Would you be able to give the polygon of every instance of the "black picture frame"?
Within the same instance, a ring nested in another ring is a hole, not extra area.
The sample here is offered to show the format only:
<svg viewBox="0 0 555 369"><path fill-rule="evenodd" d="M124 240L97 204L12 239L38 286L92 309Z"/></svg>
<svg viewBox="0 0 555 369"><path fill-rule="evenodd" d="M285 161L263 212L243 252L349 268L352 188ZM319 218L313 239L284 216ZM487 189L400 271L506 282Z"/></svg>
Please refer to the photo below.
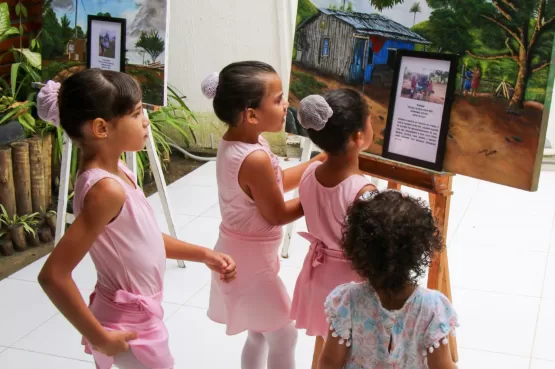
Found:
<svg viewBox="0 0 555 369"><path fill-rule="evenodd" d="M387 118L386 127L384 131L384 141L382 155L385 158L439 172L443 170L443 163L445 154L447 137L449 128L451 109L454 97L459 56L455 54L436 53L408 50L397 50L395 54L395 66ZM443 105L443 110L438 138L436 157L434 162L423 160L413 157L396 153L390 151L390 146L394 114L396 106L398 94L399 78L405 78L401 69L402 62L404 57L449 61L450 63L445 99Z"/></svg>
<svg viewBox="0 0 555 369"><path fill-rule="evenodd" d="M93 15L88 15L87 20L87 69L92 67L96 68L114 70L121 72L125 72L126 48L126 18L117 18ZM115 48L114 52L119 54L119 63L116 63L117 69L100 67L93 63L93 58L102 58L94 52L93 42L98 42L98 40L93 40L97 34L95 31L95 22L101 22L112 23L119 26L119 35L115 36L120 40L119 48Z"/></svg>

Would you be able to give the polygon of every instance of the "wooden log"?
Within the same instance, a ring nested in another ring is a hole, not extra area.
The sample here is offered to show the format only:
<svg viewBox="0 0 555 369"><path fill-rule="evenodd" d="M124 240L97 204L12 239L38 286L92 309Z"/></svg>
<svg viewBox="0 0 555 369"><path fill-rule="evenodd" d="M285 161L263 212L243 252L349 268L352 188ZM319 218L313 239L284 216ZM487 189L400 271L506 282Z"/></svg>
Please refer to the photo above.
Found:
<svg viewBox="0 0 555 369"><path fill-rule="evenodd" d="M2 204L6 210L9 217L13 217L16 213L16 198L15 194L13 173L12 156L12 150L8 147L2 147L0 150L0 204Z"/></svg>
<svg viewBox="0 0 555 369"><path fill-rule="evenodd" d="M40 138L32 138L28 140L29 144L30 167L31 179L32 208L33 212L43 212L46 210L45 183L42 150L42 143Z"/></svg>
<svg viewBox="0 0 555 369"><path fill-rule="evenodd" d="M17 214L21 216L33 213L32 212L31 183L30 173L29 150L29 146L27 142L22 141L11 144L12 154L14 178L15 189L17 209Z"/></svg>
<svg viewBox="0 0 555 369"><path fill-rule="evenodd" d="M46 205L45 210L51 207L52 203L52 134L48 133L42 137L42 143L43 165L44 171L43 169L45 184L45 197Z"/></svg>

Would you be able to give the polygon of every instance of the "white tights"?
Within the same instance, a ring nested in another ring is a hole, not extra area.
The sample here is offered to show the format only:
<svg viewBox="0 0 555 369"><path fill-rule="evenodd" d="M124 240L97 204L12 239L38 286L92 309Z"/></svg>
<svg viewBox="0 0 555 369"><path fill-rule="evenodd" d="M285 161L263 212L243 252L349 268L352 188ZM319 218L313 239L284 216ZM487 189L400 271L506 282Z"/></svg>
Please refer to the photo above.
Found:
<svg viewBox="0 0 555 369"><path fill-rule="evenodd" d="M267 369L295 369L295 348L297 341L297 330L292 322L288 325L275 331L262 333L258 333L251 331L248 332L248 336L243 349L241 369L265 369L267 363Z"/></svg>

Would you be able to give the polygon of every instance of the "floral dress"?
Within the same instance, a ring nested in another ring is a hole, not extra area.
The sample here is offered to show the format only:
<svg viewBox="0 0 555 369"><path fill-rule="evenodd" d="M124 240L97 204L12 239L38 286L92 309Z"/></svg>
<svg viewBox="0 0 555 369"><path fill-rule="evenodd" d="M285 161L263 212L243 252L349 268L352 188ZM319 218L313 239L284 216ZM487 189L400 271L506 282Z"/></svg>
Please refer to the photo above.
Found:
<svg viewBox="0 0 555 369"><path fill-rule="evenodd" d="M325 303L325 309L334 337L340 337L340 343L352 347L344 369L427 369L426 356L441 344L447 344L449 334L454 335L458 325L456 313L448 299L441 292L418 287L400 310L392 311L385 309L380 302L378 295L369 283L352 283L339 286L329 295Z"/></svg>

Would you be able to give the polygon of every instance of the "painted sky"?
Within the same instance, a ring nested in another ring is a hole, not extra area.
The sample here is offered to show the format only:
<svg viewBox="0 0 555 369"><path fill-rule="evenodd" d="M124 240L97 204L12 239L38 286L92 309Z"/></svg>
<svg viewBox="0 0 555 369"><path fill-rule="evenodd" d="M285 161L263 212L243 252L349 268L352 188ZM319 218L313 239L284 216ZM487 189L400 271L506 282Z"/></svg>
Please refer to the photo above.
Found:
<svg viewBox="0 0 555 369"><path fill-rule="evenodd" d="M99 13L110 13L111 16L121 18L127 18L127 57L131 64L142 64L143 57L134 47L141 30L157 29L161 37L165 40L166 10L166 0L77 0L77 24L86 32L88 14L95 15ZM75 12L76 0L53 0L53 7L59 19L65 14L71 21L72 28L75 23ZM158 57L157 61L163 63L165 59L165 52ZM149 59L148 54L144 58Z"/></svg>
<svg viewBox="0 0 555 369"><path fill-rule="evenodd" d="M386 9L381 12L381 14L409 28L413 27L414 14L409 12L409 10L414 3L419 0L405 0L404 4L397 5L390 9ZM351 0L355 11L366 13L378 13L379 11L372 7L369 0ZM416 24L429 18L431 11L425 0L418 1L423 12L416 14ZM343 3L343 0L311 0L313 4L319 7L327 7L333 4L340 7Z"/></svg>

